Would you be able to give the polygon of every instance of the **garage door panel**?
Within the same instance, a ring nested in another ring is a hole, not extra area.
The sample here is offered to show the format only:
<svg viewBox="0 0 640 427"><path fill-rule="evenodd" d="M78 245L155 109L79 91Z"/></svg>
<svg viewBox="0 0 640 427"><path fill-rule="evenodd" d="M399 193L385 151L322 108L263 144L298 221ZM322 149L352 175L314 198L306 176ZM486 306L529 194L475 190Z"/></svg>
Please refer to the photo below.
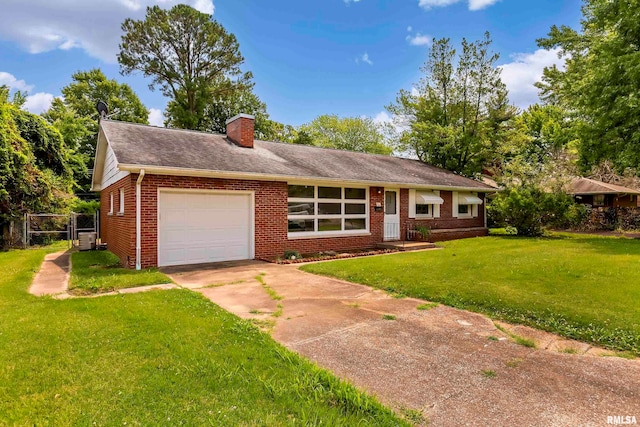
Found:
<svg viewBox="0 0 640 427"><path fill-rule="evenodd" d="M247 259L251 257L252 232L251 197L248 193L230 194L202 193L177 193L160 191L159 210L160 213L158 249L159 265L176 265Z"/></svg>

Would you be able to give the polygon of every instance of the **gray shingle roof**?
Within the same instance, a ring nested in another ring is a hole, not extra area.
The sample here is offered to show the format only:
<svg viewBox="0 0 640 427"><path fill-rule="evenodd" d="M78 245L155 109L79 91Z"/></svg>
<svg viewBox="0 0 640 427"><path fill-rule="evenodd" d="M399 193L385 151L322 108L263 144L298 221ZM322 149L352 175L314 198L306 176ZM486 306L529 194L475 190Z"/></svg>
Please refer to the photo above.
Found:
<svg viewBox="0 0 640 427"><path fill-rule="evenodd" d="M496 190L484 184L416 160L307 146L255 140L253 149L240 147L228 140L225 135L163 128L106 120L101 120L101 127L120 164L191 169L291 177L328 179L397 184L471 188L481 190Z"/></svg>
<svg viewBox="0 0 640 427"><path fill-rule="evenodd" d="M569 193L572 194L584 195L599 194L631 194L640 195L640 191L633 189L613 184L610 184L587 178L578 178L572 182Z"/></svg>

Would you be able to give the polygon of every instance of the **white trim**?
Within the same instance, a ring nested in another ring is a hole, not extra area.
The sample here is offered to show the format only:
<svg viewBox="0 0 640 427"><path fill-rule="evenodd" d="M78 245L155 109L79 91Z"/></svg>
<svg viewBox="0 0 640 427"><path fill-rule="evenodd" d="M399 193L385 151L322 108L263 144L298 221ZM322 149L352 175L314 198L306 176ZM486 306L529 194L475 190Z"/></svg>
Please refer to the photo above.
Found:
<svg viewBox="0 0 640 427"><path fill-rule="evenodd" d="M402 230L400 229L400 225L402 221L401 213L400 210L401 206L400 202L401 192L399 188L384 188L383 195L384 216L383 221L383 240L386 241L397 240L402 238ZM386 192L395 192L396 196L395 199L396 205L395 210L396 214L387 214L386 209ZM397 234L394 232L397 230L391 230L388 228L388 224L397 224L398 226ZM393 222L387 222L387 217L394 220ZM395 222L396 218L398 222ZM390 232L393 231L393 234Z"/></svg>
<svg viewBox="0 0 640 427"><path fill-rule="evenodd" d="M416 203L416 189L409 189L409 199L408 218L413 219L417 218L416 217L416 211L415 207Z"/></svg>
<svg viewBox="0 0 640 427"><path fill-rule="evenodd" d="M458 192L454 192L456 191L452 192L452 216L453 218L457 218L459 217L458 208Z"/></svg>
<svg viewBox="0 0 640 427"><path fill-rule="evenodd" d="M119 207L118 214L124 214L125 212L125 193L124 188L120 188L119 191Z"/></svg>
<svg viewBox="0 0 640 427"><path fill-rule="evenodd" d="M358 187L356 186L377 187L410 188L430 190L463 191L469 192L474 191L485 193L498 192L500 189L469 187L463 187L423 184L409 183L398 183L379 181L348 180L335 178L315 177L307 177L253 173L243 173L239 172L207 170L186 168L165 167L144 165L126 164L118 164L120 170L138 173L140 169L145 169L148 174L180 176L195 177L200 177L223 178L245 180L270 181L285 181L292 184L297 184L318 185L324 183L340 186Z"/></svg>
<svg viewBox="0 0 640 427"><path fill-rule="evenodd" d="M366 232L363 230L348 230L350 231L334 232L322 232L324 233L314 232L288 233L288 240L316 239L329 238L352 237L371 236L371 232Z"/></svg>
<svg viewBox="0 0 640 427"><path fill-rule="evenodd" d="M114 197L113 192L112 190L109 194L109 209L108 213L109 215L113 215L114 211Z"/></svg>
<svg viewBox="0 0 640 427"><path fill-rule="evenodd" d="M141 270L141 184L143 179L145 175L145 170L142 168L136 181L136 260L135 258L136 266L136 270ZM157 235L156 240L157 242Z"/></svg>
<svg viewBox="0 0 640 427"><path fill-rule="evenodd" d="M227 125L232 122L240 118L244 118L248 119L255 120L255 116L249 114L241 113L240 113L226 120L225 124Z"/></svg>
<svg viewBox="0 0 640 427"><path fill-rule="evenodd" d="M438 198L438 203L425 203L431 206L430 211L431 209L431 214L418 214L416 211L416 204L426 204L424 203L418 203L419 193L421 192L417 190L414 202L410 207L413 206L414 214L414 219L431 219L440 217L440 205L444 204L444 200L440 196L440 190L429 191Z"/></svg>
<svg viewBox="0 0 640 427"><path fill-rule="evenodd" d="M459 203L463 204L474 205L479 205L483 204L483 202L480 198L473 194L459 194L458 199L459 197Z"/></svg>
<svg viewBox="0 0 640 427"><path fill-rule="evenodd" d="M160 201L160 193L181 193L214 194L250 195L249 248L249 259L255 259L255 191L243 190L227 190L205 189L186 189L167 187L157 187L157 216L156 220L157 224L156 233L158 266L160 266L160 214L161 210Z"/></svg>
<svg viewBox="0 0 640 427"><path fill-rule="evenodd" d="M443 204L444 200L440 196L440 195L435 192L430 192L432 194L427 194L428 192L422 191L417 191L416 194L416 204L439 205ZM417 203L421 201L423 203Z"/></svg>

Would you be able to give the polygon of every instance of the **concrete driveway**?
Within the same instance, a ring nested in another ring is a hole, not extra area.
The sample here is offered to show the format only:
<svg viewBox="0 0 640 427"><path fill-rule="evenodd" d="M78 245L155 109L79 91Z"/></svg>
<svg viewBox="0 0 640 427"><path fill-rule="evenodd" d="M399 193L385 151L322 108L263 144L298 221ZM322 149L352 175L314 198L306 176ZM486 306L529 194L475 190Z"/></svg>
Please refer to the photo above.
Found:
<svg viewBox="0 0 640 427"><path fill-rule="evenodd" d="M465 425L484 426L604 426L614 416L634 416L640 423L640 361L603 356L604 351L527 328L505 325L516 334L536 339L538 350L515 344L485 316L442 306L423 311L416 308L425 301L393 298L385 293L365 286L313 275L299 271L296 266L284 266L252 261L167 269L163 270L179 285L198 291L220 306L269 330L276 340L374 395L400 412L405 408L419 410L433 426Z"/></svg>

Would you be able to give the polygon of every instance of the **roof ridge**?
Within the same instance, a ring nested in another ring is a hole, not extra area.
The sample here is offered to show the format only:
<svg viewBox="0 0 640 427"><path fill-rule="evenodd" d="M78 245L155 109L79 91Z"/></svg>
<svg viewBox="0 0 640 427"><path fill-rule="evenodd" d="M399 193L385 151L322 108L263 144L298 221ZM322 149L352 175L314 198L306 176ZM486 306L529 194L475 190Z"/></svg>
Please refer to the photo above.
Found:
<svg viewBox="0 0 640 427"><path fill-rule="evenodd" d="M227 136L226 134L222 133L208 131L204 131L188 129L172 128L161 126L156 126L148 124L117 120L107 119L101 119L101 122L104 121L115 123L138 126L148 128L161 130L166 131L170 131L190 133L195 133L208 135L221 136Z"/></svg>

